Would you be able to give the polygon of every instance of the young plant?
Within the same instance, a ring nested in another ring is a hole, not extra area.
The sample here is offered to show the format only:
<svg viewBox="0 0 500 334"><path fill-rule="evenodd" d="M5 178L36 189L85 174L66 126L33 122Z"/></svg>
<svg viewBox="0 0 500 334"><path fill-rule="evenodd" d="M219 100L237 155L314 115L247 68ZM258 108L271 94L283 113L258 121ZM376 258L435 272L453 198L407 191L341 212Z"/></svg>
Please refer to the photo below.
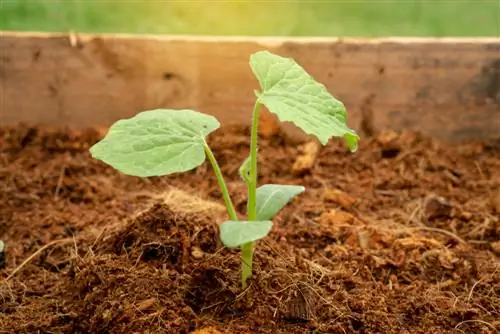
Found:
<svg viewBox="0 0 500 334"><path fill-rule="evenodd" d="M352 153L357 149L358 135L346 125L347 113L344 104L329 94L325 86L317 82L299 65L292 59L279 56L266 51L259 51L250 56L250 66L262 89L256 92L256 99L253 111L251 130L250 156L245 160L239 170L240 174L248 189L247 214L246 220L239 220L219 166L212 151L206 141L206 137L221 126L215 117L190 110L174 110L158 109L141 112L129 119L120 120L113 124L104 138L90 149L91 155L125 174L142 177L159 176L188 171L202 164L207 156L215 173L229 216L229 220L220 224L220 238L223 244L230 248L241 248L242 264L242 284L244 289L252 271L254 243L268 235L272 226L272 219L291 199L305 190L303 186L270 184L257 187L258 166L257 162L259 113L263 104L271 112L276 114L279 120L292 122L306 133L315 136L324 146L331 137L343 137Z"/></svg>

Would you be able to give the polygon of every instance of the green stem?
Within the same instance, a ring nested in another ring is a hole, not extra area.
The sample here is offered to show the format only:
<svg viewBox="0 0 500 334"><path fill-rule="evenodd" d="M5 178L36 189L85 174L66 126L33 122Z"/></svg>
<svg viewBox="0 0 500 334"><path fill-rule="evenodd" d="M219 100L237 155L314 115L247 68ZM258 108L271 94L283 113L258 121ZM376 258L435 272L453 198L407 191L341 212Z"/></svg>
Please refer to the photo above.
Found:
<svg viewBox="0 0 500 334"><path fill-rule="evenodd" d="M234 221L238 220L237 214L233 204L230 196L220 168L214 155L212 151L205 141L204 146L205 152L211 164L216 176L218 184L222 192L223 197L230 219Z"/></svg>
<svg viewBox="0 0 500 334"><path fill-rule="evenodd" d="M248 190L247 218L249 222L256 220L256 199L257 177L258 173L257 162L258 134L259 118L261 104L257 100L253 110L251 131L250 154L250 171L249 180L247 184ZM246 281L252 274L253 252L253 242L245 244L241 246L242 257L242 284L243 288L246 288Z"/></svg>
<svg viewBox="0 0 500 334"><path fill-rule="evenodd" d="M248 220L251 221L256 219L256 190L258 169L257 164L258 133L259 117L261 104L257 101L254 107L252 119L251 135L250 150L250 172L248 186L248 207L247 205Z"/></svg>
<svg viewBox="0 0 500 334"><path fill-rule="evenodd" d="M241 265L242 277L241 275L243 289L246 289L247 285L247 280L251 277L252 273L253 261L253 242L250 242L245 244L241 246L241 255L242 261Z"/></svg>

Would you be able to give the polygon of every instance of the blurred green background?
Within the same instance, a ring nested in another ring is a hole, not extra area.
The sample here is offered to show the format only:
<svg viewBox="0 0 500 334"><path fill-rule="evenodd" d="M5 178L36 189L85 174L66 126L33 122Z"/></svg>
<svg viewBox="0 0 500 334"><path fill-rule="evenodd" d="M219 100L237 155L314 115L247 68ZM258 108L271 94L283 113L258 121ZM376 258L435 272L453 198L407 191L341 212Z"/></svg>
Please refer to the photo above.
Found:
<svg viewBox="0 0 500 334"><path fill-rule="evenodd" d="M141 1L70 0L0 0L1 11L0 18L0 29L5 30L34 31L62 31L167 34L308 36L500 36L500 0L372 0L358 1L354 0L306 1L248 1L177 1L145 0Z"/></svg>

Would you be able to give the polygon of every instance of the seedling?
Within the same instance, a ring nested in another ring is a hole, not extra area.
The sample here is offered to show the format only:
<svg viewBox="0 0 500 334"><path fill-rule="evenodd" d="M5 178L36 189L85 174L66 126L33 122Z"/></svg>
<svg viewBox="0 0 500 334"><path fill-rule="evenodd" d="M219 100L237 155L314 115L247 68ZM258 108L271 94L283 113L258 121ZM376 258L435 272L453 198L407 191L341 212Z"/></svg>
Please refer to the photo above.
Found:
<svg viewBox="0 0 500 334"><path fill-rule="evenodd" d="M331 137L343 137L352 153L357 149L358 135L346 125L347 113L344 104L329 94L325 86L317 82L299 65L292 59L279 56L266 51L259 51L250 56L250 66L260 85L262 91L256 91L256 99L253 111L251 130L250 156L244 161L239 170L241 177L248 189L247 214L246 220L239 220L219 166L206 140L208 135L219 128L220 124L215 117L187 109L177 110L158 109L141 112L129 119L120 120L113 124L104 138L90 149L91 155L125 174L141 177L159 176L188 171L202 164L207 157L215 173L229 216L229 220L220 224L220 238L223 244L230 248L240 248L242 257L242 287L246 287L247 279L251 276L254 246L255 242L267 236L272 227L272 218L297 195L305 190L303 186L269 184L257 187L257 174L258 128L261 106L264 105L282 121L292 122L306 133L315 136L324 146Z"/></svg>

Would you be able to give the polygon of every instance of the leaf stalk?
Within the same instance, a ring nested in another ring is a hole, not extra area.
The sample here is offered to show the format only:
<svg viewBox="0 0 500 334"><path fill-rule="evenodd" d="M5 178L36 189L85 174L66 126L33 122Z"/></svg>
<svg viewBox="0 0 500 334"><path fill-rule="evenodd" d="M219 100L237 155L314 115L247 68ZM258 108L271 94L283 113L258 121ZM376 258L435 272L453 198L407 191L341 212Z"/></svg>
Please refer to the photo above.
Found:
<svg viewBox="0 0 500 334"><path fill-rule="evenodd" d="M221 190L227 211L229 216L231 220L236 221L238 220L237 214L230 196L227 186L220 168L214 155L208 144L204 140L204 149L214 171L219 187Z"/></svg>
<svg viewBox="0 0 500 334"><path fill-rule="evenodd" d="M258 134L259 120L261 105L258 99L256 100L252 115L250 151L250 172L249 179L247 183L248 191L247 211L248 221L256 221L256 194L257 184L258 166L257 162L258 140ZM253 253L254 243L250 242L241 246L242 264L242 285L245 290L248 278L252 275L253 259Z"/></svg>

